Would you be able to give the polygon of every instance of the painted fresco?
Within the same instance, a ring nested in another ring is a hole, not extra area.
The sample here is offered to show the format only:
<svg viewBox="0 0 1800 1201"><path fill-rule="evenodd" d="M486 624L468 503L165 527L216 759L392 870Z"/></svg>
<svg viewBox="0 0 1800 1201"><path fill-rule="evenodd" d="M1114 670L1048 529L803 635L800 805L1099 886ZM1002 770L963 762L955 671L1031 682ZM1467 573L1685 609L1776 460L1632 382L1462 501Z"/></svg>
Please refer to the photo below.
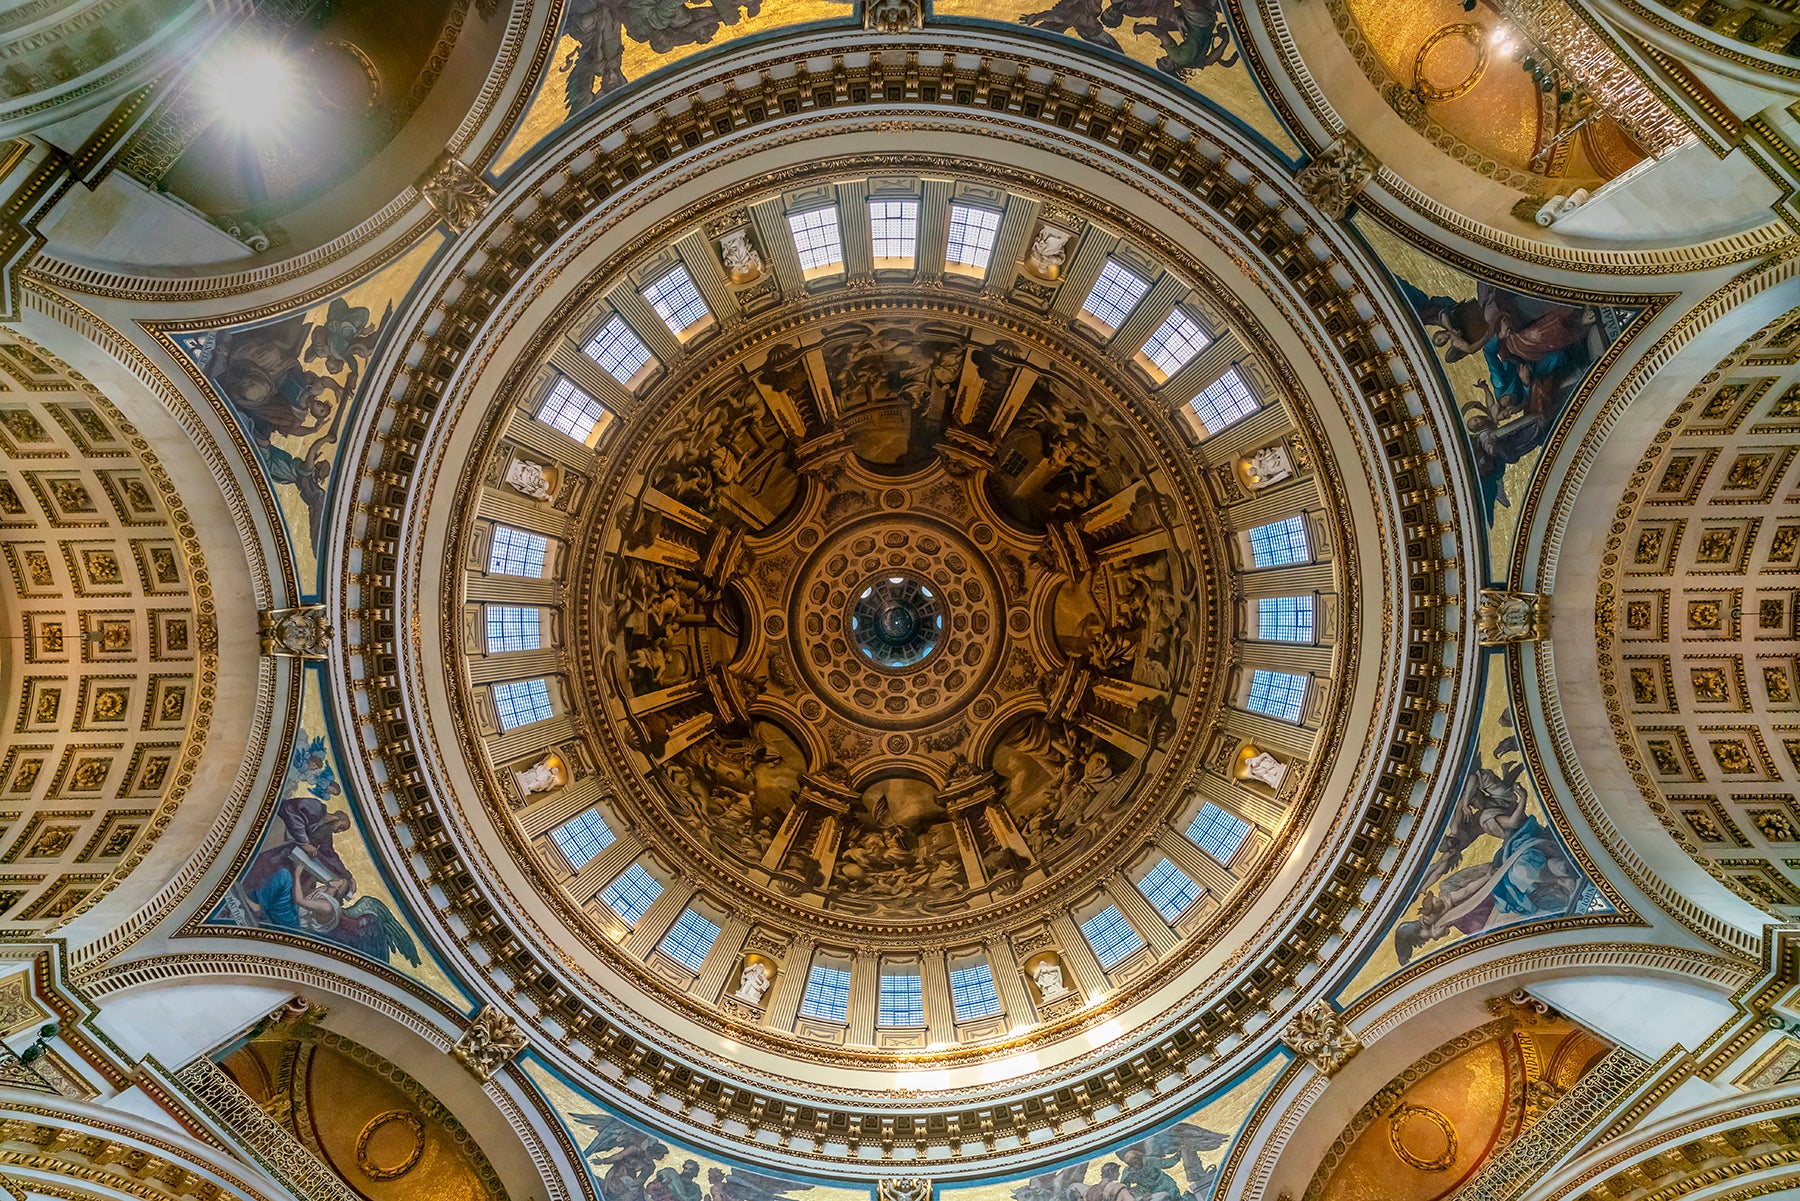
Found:
<svg viewBox="0 0 1800 1201"><path fill-rule="evenodd" d="M1118 1145L1094 1159L1068 1164L1024 1178L967 1185L944 1185L937 1190L937 1201L1209 1201L1217 1189L1222 1165L1255 1106L1285 1066L1288 1057L1279 1052L1178 1121L1149 1135Z"/></svg>
<svg viewBox="0 0 1800 1201"><path fill-rule="evenodd" d="M1477 751L1464 779L1459 796L1436 836L1434 848L1405 912L1339 999L1346 1004L1383 978L1417 959L1497 929L1577 915L1613 912L1600 890L1582 871L1555 830L1549 810L1529 778L1504 668L1504 647L1488 651L1485 689L1477 731Z"/></svg>
<svg viewBox="0 0 1800 1201"><path fill-rule="evenodd" d="M1463 273L1395 238L1366 217L1353 222L1395 276L1397 285L1436 351L1457 406L1479 490L1491 564L1503 564L1510 555L1524 498L1544 447L1561 418L1606 351L1629 326L1640 310L1615 306L1567 304L1517 291Z"/></svg>
<svg viewBox="0 0 1800 1201"><path fill-rule="evenodd" d="M303 589L315 590L328 509L330 484L343 430L376 347L398 305L445 239L435 232L390 266L310 307L259 321L170 334L173 344L189 358L242 427L279 503Z"/></svg>
<svg viewBox="0 0 1800 1201"><path fill-rule="evenodd" d="M489 167L497 176L596 99L613 92L661 66L677 62L708 47L753 34L816 21L844 21L856 12L850 0L567 0L556 44L545 72L514 134Z"/></svg>
<svg viewBox="0 0 1800 1201"><path fill-rule="evenodd" d="M402 972L444 996L460 1001L463 997L433 959L379 870L362 825L361 804L347 792L338 752L332 740L324 697L323 664L312 664L305 670L300 730L289 754L276 805L247 860L205 924L278 932L322 942Z"/></svg>
<svg viewBox="0 0 1800 1201"><path fill-rule="evenodd" d="M873 1188L783 1176L734 1164L623 1119L575 1089L532 1057L526 1057L521 1064L561 1121L589 1173L601 1201L870 1201Z"/></svg>
<svg viewBox="0 0 1800 1201"><path fill-rule="evenodd" d="M931 9L935 16L982 18L1021 25L1074 38L1092 46L1118 53L1181 81L1249 126L1292 160L1301 152L1267 103L1243 59L1238 38L1228 18L1223 0L935 0Z"/></svg>

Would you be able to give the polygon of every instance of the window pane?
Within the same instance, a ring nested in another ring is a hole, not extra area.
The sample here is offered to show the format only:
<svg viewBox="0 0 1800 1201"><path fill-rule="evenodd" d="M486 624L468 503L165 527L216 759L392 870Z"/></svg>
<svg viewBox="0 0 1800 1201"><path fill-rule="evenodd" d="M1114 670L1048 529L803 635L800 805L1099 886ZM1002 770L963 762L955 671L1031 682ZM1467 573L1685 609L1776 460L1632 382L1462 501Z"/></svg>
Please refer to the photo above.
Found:
<svg viewBox="0 0 1800 1201"><path fill-rule="evenodd" d="M1207 801L1186 830L1186 837L1222 865L1227 864L1239 848L1250 829L1249 823Z"/></svg>
<svg viewBox="0 0 1800 1201"><path fill-rule="evenodd" d="M1304 518L1295 516L1254 528L1249 533L1252 552L1253 565L1258 568L1270 567L1307 562L1310 557Z"/></svg>
<svg viewBox="0 0 1800 1201"><path fill-rule="evenodd" d="M548 719L552 714L546 679L507 682L495 685L494 696L501 728L507 730Z"/></svg>
<svg viewBox="0 0 1800 1201"><path fill-rule="evenodd" d="M869 207L873 254L875 260L903 260L910 265L915 260L918 217L918 202L913 200L869 200Z"/></svg>
<svg viewBox="0 0 1800 1201"><path fill-rule="evenodd" d="M629 926L634 926L662 893L663 887L642 865L634 863L602 891L602 900Z"/></svg>
<svg viewBox="0 0 1800 1201"><path fill-rule="evenodd" d="M496 573L541 578L544 573L548 541L545 536L506 526L496 526L491 545L488 571Z"/></svg>
<svg viewBox="0 0 1800 1201"><path fill-rule="evenodd" d="M698 972L720 931L720 926L690 908L685 911L660 944L660 950L690 971Z"/></svg>
<svg viewBox="0 0 1800 1201"><path fill-rule="evenodd" d="M849 971L816 964L811 970L801 1007L801 1013L806 1016L838 1022L846 1021L850 978Z"/></svg>
<svg viewBox="0 0 1800 1201"><path fill-rule="evenodd" d="M884 974L880 977L877 1022L882 1027L921 1026L925 1024L922 996L922 979L917 973Z"/></svg>
<svg viewBox="0 0 1800 1201"><path fill-rule="evenodd" d="M989 266L1001 218L998 212L960 205L951 205L946 254L947 263L967 266L985 271Z"/></svg>
<svg viewBox="0 0 1800 1201"><path fill-rule="evenodd" d="M590 809L575 818L552 830L551 837L572 868L578 871L600 854L615 841L616 836L596 809Z"/></svg>
<svg viewBox="0 0 1800 1201"><path fill-rule="evenodd" d="M843 263L843 252L839 233L837 207L831 206L790 215L788 219L802 269L809 271Z"/></svg>
<svg viewBox="0 0 1800 1201"><path fill-rule="evenodd" d="M486 609L487 645L488 652L501 652L539 649L541 645L540 610L534 607L522 607L489 605Z"/></svg>
<svg viewBox="0 0 1800 1201"><path fill-rule="evenodd" d="M1314 635L1314 599L1309 596L1294 597L1267 597L1258 599L1258 637L1264 640L1297 642L1312 642Z"/></svg>
<svg viewBox="0 0 1800 1201"><path fill-rule="evenodd" d="M953 970L949 973L954 1011L958 1022L993 1016L1002 1011L990 965L984 962Z"/></svg>
<svg viewBox="0 0 1800 1201"><path fill-rule="evenodd" d="M1201 327L1178 309L1171 313L1149 340L1144 349L1145 356L1166 376L1172 375L1199 354L1209 344L1210 339Z"/></svg>
<svg viewBox="0 0 1800 1201"><path fill-rule="evenodd" d="M1192 400L1191 404L1208 435L1215 434L1256 411L1259 405L1235 367L1231 368Z"/></svg>
<svg viewBox="0 0 1800 1201"><path fill-rule="evenodd" d="M1165 857L1138 884L1140 891L1167 921L1174 922L1198 900L1202 890L1194 880Z"/></svg>
<svg viewBox="0 0 1800 1201"><path fill-rule="evenodd" d="M619 382L628 385L633 376L651 359L651 353L621 316L614 315L584 347L586 353Z"/></svg>
<svg viewBox="0 0 1800 1201"><path fill-rule="evenodd" d="M539 420L578 441L585 442L604 415L604 410L597 400L565 378L559 377L548 393L537 414Z"/></svg>
<svg viewBox="0 0 1800 1201"><path fill-rule="evenodd" d="M672 332L678 335L710 316L710 312L683 265L677 265L642 291L644 298L664 321Z"/></svg>
<svg viewBox="0 0 1800 1201"><path fill-rule="evenodd" d="M1103 967L1108 969L1145 946L1140 936L1115 906L1108 907L1080 923L1082 932Z"/></svg>
<svg viewBox="0 0 1800 1201"><path fill-rule="evenodd" d="M1116 329L1120 326L1148 289L1148 282L1128 270L1115 261L1109 260L1084 302L1083 310L1109 328Z"/></svg>
<svg viewBox="0 0 1800 1201"><path fill-rule="evenodd" d="M1247 703L1247 709L1290 722L1297 722L1302 712L1308 677L1291 673L1263 670L1256 670L1253 674L1251 688Z"/></svg>

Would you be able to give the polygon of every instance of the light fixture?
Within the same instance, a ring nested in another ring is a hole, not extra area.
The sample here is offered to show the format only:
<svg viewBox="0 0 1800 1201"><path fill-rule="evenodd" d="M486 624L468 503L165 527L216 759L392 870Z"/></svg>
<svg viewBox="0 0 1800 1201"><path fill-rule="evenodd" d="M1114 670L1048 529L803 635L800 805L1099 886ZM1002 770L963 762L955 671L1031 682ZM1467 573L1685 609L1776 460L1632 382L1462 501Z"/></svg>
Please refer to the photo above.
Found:
<svg viewBox="0 0 1800 1201"><path fill-rule="evenodd" d="M292 118L302 95L299 75L291 59L273 46L263 44L229 47L207 65L204 87L207 100L216 118L247 137L277 133Z"/></svg>

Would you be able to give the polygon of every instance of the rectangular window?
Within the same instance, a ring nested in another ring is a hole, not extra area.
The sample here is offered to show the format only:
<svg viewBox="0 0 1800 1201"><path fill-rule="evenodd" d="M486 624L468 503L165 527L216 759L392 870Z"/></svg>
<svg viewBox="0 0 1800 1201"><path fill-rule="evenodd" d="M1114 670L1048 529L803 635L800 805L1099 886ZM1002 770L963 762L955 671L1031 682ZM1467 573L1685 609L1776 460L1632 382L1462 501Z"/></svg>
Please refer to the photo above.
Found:
<svg viewBox="0 0 1800 1201"><path fill-rule="evenodd" d="M548 543L546 536L499 524L494 530L491 544L488 570L493 573L542 578L545 566Z"/></svg>
<svg viewBox="0 0 1800 1201"><path fill-rule="evenodd" d="M1188 839L1222 865L1228 864L1248 834L1251 827L1247 822L1207 801L1185 831Z"/></svg>
<svg viewBox="0 0 1800 1201"><path fill-rule="evenodd" d="M1260 406L1236 368L1230 368L1193 398L1191 405L1209 437L1255 412Z"/></svg>
<svg viewBox="0 0 1800 1201"><path fill-rule="evenodd" d="M1143 350L1145 356L1165 378L1173 375L1203 350L1211 340L1203 329L1178 308L1174 310L1150 338Z"/></svg>
<svg viewBox="0 0 1800 1201"><path fill-rule="evenodd" d="M585 352L622 385L629 387L637 374L651 359L651 352L621 316L614 315L584 347Z"/></svg>
<svg viewBox="0 0 1800 1201"><path fill-rule="evenodd" d="M1140 891L1167 921L1173 923L1199 899L1202 889L1195 881L1165 857L1137 883Z"/></svg>
<svg viewBox="0 0 1800 1201"><path fill-rule="evenodd" d="M869 210L873 256L876 266L913 267L916 258L918 215L918 202L914 200L888 200L870 199Z"/></svg>
<svg viewBox="0 0 1800 1201"><path fill-rule="evenodd" d="M1257 569L1308 562L1310 555L1304 517L1294 516L1279 521L1252 528L1249 533L1253 564Z"/></svg>
<svg viewBox="0 0 1800 1201"><path fill-rule="evenodd" d="M634 927L663 892L663 886L640 864L634 863L600 893L603 900L628 927Z"/></svg>
<svg viewBox="0 0 1800 1201"><path fill-rule="evenodd" d="M1305 675L1259 669L1253 672L1251 687L1246 706L1249 710L1289 722L1298 722L1302 712L1308 681Z"/></svg>
<svg viewBox="0 0 1800 1201"><path fill-rule="evenodd" d="M1149 288L1149 282L1133 273L1116 261L1109 259L1083 303L1082 311L1110 330L1116 330L1128 316Z"/></svg>
<svg viewBox="0 0 1800 1201"><path fill-rule="evenodd" d="M951 207L946 252L946 264L969 267L984 273L988 270L1002 215L998 212L953 203Z"/></svg>
<svg viewBox="0 0 1800 1201"><path fill-rule="evenodd" d="M552 714L547 679L537 679L501 683L494 686L494 697L499 720L502 730L509 730L548 719Z"/></svg>
<svg viewBox="0 0 1800 1201"><path fill-rule="evenodd" d="M956 1020L965 1021L994 1016L1003 1012L990 966L984 961L969 966L951 970L949 974L953 1004Z"/></svg>
<svg viewBox="0 0 1800 1201"><path fill-rule="evenodd" d="M605 415L605 410L598 401L565 377L559 377L546 396L537 413L538 420L562 432L577 441L585 443Z"/></svg>
<svg viewBox="0 0 1800 1201"><path fill-rule="evenodd" d="M843 1023L847 1016L850 981L850 971L817 964L811 970L799 1012L809 1017Z"/></svg>
<svg viewBox="0 0 1800 1201"><path fill-rule="evenodd" d="M842 263L844 259L838 224L838 213L835 204L826 207L789 215L788 220L801 266L808 273L821 272Z"/></svg>
<svg viewBox="0 0 1800 1201"><path fill-rule="evenodd" d="M1079 923L1080 928L1103 968L1108 969L1135 953L1145 945L1135 929L1115 906L1110 906Z"/></svg>
<svg viewBox="0 0 1800 1201"><path fill-rule="evenodd" d="M883 1027L902 1027L923 1026L925 1022L922 995L922 982L920 974L914 973L883 974L879 981L877 1023Z"/></svg>
<svg viewBox="0 0 1800 1201"><path fill-rule="evenodd" d="M643 297L674 334L680 336L709 318L711 313L683 265L678 264L643 290Z"/></svg>
<svg viewBox="0 0 1800 1201"><path fill-rule="evenodd" d="M1267 597L1258 599L1258 636L1261 640L1311 643L1314 637L1314 599L1309 596L1291 597Z"/></svg>
<svg viewBox="0 0 1800 1201"><path fill-rule="evenodd" d="M487 649L490 653L539 649L541 645L540 610L535 607L524 607L489 605L486 610Z"/></svg>
<svg viewBox="0 0 1800 1201"><path fill-rule="evenodd" d="M693 909L687 909L662 941L658 949L690 971L698 972L720 931L719 926Z"/></svg>
<svg viewBox="0 0 1800 1201"><path fill-rule="evenodd" d="M597 810L592 808L552 830L551 837L573 870L578 871L598 856L617 839L615 834Z"/></svg>

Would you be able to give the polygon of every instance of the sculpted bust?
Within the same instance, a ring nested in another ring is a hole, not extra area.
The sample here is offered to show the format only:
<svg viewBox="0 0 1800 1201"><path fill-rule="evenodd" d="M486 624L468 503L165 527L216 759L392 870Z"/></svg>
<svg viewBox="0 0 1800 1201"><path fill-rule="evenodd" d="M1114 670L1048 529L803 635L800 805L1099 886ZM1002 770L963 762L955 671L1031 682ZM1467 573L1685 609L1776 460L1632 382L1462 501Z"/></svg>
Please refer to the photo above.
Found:
<svg viewBox="0 0 1800 1201"><path fill-rule="evenodd" d="M1258 450L1245 461L1245 471L1252 488L1259 489L1284 480L1292 474L1292 466L1285 447L1282 443L1276 443Z"/></svg>
<svg viewBox="0 0 1800 1201"><path fill-rule="evenodd" d="M526 795L549 790L558 786L560 782L558 774L550 759L546 758L524 770L513 774L521 793Z"/></svg>
<svg viewBox="0 0 1800 1201"><path fill-rule="evenodd" d="M736 229L722 236L719 243L719 250L725 267L733 282L746 282L762 274L765 268L764 262L757 251L749 244L747 229Z"/></svg>

